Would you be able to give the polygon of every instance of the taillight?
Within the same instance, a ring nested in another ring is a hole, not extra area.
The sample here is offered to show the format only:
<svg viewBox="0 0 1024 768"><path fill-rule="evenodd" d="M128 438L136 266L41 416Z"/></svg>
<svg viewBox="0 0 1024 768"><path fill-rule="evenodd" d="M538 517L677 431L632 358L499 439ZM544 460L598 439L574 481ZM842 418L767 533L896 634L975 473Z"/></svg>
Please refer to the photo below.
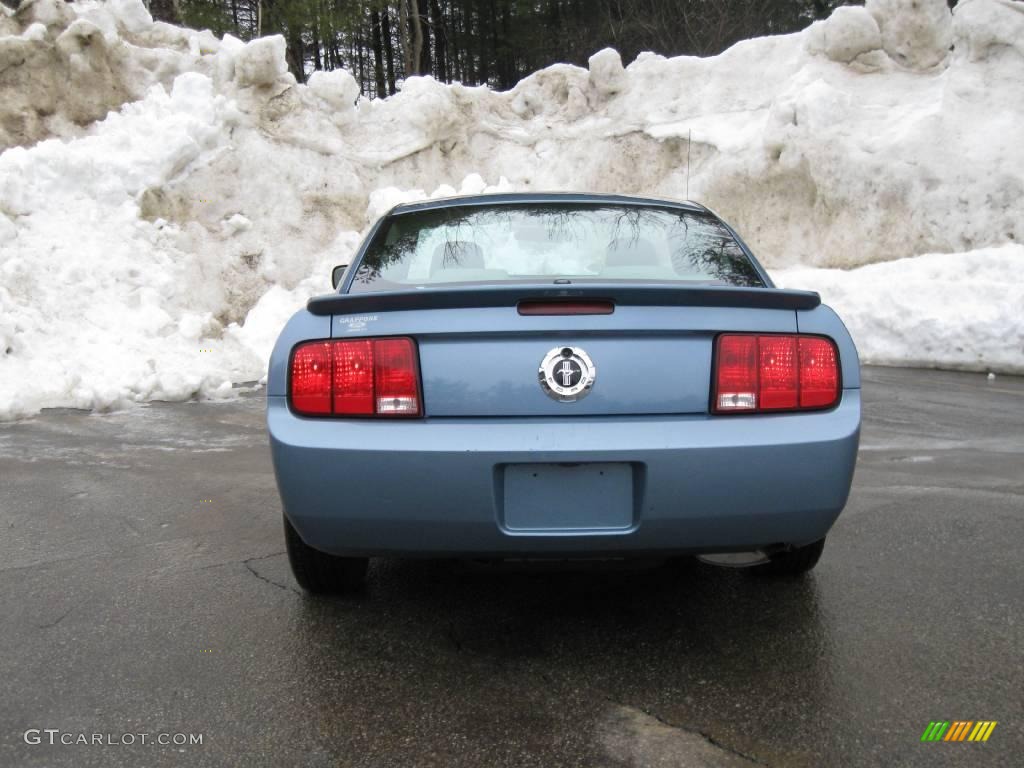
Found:
<svg viewBox="0 0 1024 768"><path fill-rule="evenodd" d="M779 410L796 408L798 404L798 377L797 338L789 336L758 336L759 360L759 385L757 405L760 410Z"/></svg>
<svg viewBox="0 0 1024 768"><path fill-rule="evenodd" d="M715 410L756 410L758 387L758 351L757 336L724 336L719 338L717 356L715 399Z"/></svg>
<svg viewBox="0 0 1024 768"><path fill-rule="evenodd" d="M839 388L838 357L835 345L829 340L819 337L799 337L800 372L800 385L799 404L801 408L821 408L833 405L838 398Z"/></svg>
<svg viewBox="0 0 1024 768"><path fill-rule="evenodd" d="M330 343L329 347L333 350L334 364L333 385L332 389L333 413L348 415L373 415L375 395L374 378L375 360L374 349L375 343L369 340L350 340Z"/></svg>
<svg viewBox="0 0 1024 768"><path fill-rule="evenodd" d="M332 347L330 342L321 341L304 344L295 349L292 359L289 391L293 408L298 411L310 414L329 414L331 410Z"/></svg>
<svg viewBox="0 0 1024 768"><path fill-rule="evenodd" d="M418 373L415 350L410 339L385 339L374 342L374 358L375 410L378 415L419 415Z"/></svg>
<svg viewBox="0 0 1024 768"><path fill-rule="evenodd" d="M743 413L826 408L833 406L839 399L840 389L838 357L835 344L825 337L790 334L725 334L718 336L713 377L713 395L712 410L716 413Z"/></svg>
<svg viewBox="0 0 1024 768"><path fill-rule="evenodd" d="M289 381L289 395L292 409L303 415L372 416L385 417L422 415L418 363L414 342L408 338L386 338L382 339L328 340L301 343L293 350Z"/></svg>

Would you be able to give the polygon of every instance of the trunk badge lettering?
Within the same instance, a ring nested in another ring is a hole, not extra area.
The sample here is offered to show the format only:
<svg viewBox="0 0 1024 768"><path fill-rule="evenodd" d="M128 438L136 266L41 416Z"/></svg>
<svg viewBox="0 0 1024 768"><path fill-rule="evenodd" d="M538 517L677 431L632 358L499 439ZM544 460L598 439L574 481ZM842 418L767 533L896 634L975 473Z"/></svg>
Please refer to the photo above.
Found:
<svg viewBox="0 0 1024 768"><path fill-rule="evenodd" d="M361 316L339 316L337 319L339 326L344 326L346 333L365 331L368 323L379 320L377 315L363 315Z"/></svg>

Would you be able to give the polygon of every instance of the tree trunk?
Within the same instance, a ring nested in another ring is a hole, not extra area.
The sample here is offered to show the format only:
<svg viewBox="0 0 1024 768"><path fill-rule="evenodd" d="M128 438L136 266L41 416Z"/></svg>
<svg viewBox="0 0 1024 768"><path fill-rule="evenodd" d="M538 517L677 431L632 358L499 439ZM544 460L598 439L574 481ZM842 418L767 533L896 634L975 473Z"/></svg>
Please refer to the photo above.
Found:
<svg viewBox="0 0 1024 768"><path fill-rule="evenodd" d="M299 83L304 83L306 79L304 70L305 56L304 43L302 39L301 34L297 29L289 30L287 40L286 59L290 70Z"/></svg>
<svg viewBox="0 0 1024 768"><path fill-rule="evenodd" d="M488 38L485 27L483 16L478 7L475 17L476 24L474 29L477 38L479 62L477 74L477 84L484 85L488 84L490 73L490 52L488 48Z"/></svg>
<svg viewBox="0 0 1024 768"><path fill-rule="evenodd" d="M321 58L320 41L317 27L314 25L312 28L312 45L313 63L315 71L324 69L323 63Z"/></svg>
<svg viewBox="0 0 1024 768"><path fill-rule="evenodd" d="M462 55L461 10L456 7L450 7L449 16L449 24L450 34L448 38L449 76L452 80L465 81L465 70Z"/></svg>
<svg viewBox="0 0 1024 768"><path fill-rule="evenodd" d="M355 42L355 55L357 63L357 79L360 85L361 92L366 93L370 92L369 86L365 56L365 49L363 29L360 25Z"/></svg>
<svg viewBox="0 0 1024 768"><path fill-rule="evenodd" d="M343 65L343 60L340 51L337 34L333 33L329 45L332 61L332 69L341 68Z"/></svg>
<svg viewBox="0 0 1024 768"><path fill-rule="evenodd" d="M375 91L374 95L379 98L383 98L386 92L383 49L380 14L376 9L371 12L371 32L374 61Z"/></svg>
<svg viewBox="0 0 1024 768"><path fill-rule="evenodd" d="M418 0L409 0L409 17L412 33L412 44L410 54L410 69L408 74L413 75L417 75L421 73L421 67L423 51L423 30L422 26Z"/></svg>
<svg viewBox="0 0 1024 768"><path fill-rule="evenodd" d="M410 33L408 15L408 0L398 0L399 6L399 42L402 55L403 71L403 77L408 77L413 71L412 47L410 43Z"/></svg>
<svg viewBox="0 0 1024 768"><path fill-rule="evenodd" d="M471 85L476 83L475 56L472 48L473 40L472 36L471 13L468 8L462 7L459 11L459 44L460 67L462 79L465 83Z"/></svg>
<svg viewBox="0 0 1024 768"><path fill-rule="evenodd" d="M420 74L433 74L432 59L431 31L429 21L427 16L429 0L417 0L419 13L418 14L422 36L421 53L418 69Z"/></svg>
<svg viewBox="0 0 1024 768"><path fill-rule="evenodd" d="M490 29L491 48L494 54L497 78L497 85L499 90L508 90L512 86L506 83L510 77L506 67L506 53L507 47L505 41L499 41L496 7L496 0L490 0L488 11L488 25Z"/></svg>
<svg viewBox="0 0 1024 768"><path fill-rule="evenodd" d="M430 18L434 36L434 71L439 80L447 82L449 78L447 62L447 36L442 12L440 7L439 0L429 0Z"/></svg>
<svg viewBox="0 0 1024 768"><path fill-rule="evenodd" d="M388 93L393 95L396 91L395 84L395 67L392 34L390 19L390 9L385 7L381 19L381 28L385 57Z"/></svg>

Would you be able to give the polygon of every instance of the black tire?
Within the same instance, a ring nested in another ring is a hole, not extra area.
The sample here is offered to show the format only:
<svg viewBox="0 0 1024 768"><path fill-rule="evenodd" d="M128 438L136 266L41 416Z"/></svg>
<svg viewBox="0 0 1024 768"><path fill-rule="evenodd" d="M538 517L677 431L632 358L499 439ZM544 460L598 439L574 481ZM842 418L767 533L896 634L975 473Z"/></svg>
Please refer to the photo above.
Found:
<svg viewBox="0 0 1024 768"><path fill-rule="evenodd" d="M797 576L808 572L813 569L818 562L824 549L825 538L810 544L771 554L768 563L751 568L752 571L759 575L780 576Z"/></svg>
<svg viewBox="0 0 1024 768"><path fill-rule="evenodd" d="M359 590L364 585L368 562L368 558L334 556L312 548L304 542L286 517L284 523L286 548L291 569L296 580L303 589L314 594L349 594Z"/></svg>

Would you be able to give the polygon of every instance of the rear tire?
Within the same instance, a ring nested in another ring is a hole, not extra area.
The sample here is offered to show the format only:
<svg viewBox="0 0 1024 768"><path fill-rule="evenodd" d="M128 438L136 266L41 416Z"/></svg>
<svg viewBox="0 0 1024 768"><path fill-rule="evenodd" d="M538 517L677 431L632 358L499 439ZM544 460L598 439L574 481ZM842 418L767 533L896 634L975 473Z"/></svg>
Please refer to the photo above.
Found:
<svg viewBox="0 0 1024 768"><path fill-rule="evenodd" d="M314 594L349 594L358 590L364 585L368 562L368 558L334 556L312 548L303 541L286 516L284 521L286 548L291 569L296 580L303 589Z"/></svg>
<svg viewBox="0 0 1024 768"><path fill-rule="evenodd" d="M824 549L825 538L807 545L794 548L769 555L769 562L750 569L759 575L778 576L797 576L808 572L813 569L818 562Z"/></svg>

